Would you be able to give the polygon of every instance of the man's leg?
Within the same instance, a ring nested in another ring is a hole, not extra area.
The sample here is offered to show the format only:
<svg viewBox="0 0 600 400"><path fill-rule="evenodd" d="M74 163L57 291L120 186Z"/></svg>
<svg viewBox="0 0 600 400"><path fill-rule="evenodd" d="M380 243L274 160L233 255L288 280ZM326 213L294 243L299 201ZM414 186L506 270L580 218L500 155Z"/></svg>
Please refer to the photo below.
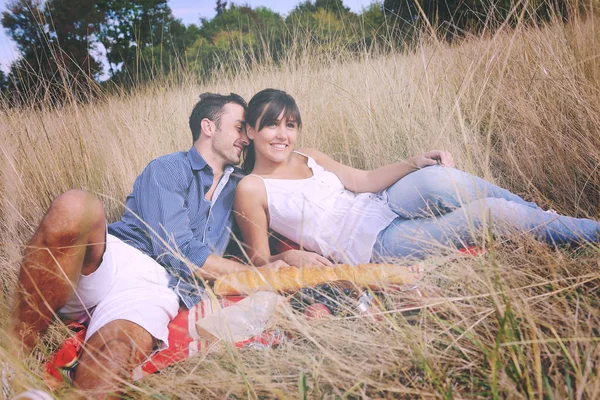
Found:
<svg viewBox="0 0 600 400"><path fill-rule="evenodd" d="M96 272L89 276L82 276L76 291L89 301L91 292L105 284L109 287L95 305L89 324L83 353L75 373L74 385L84 392L85 397L102 397L112 393L118 394L120 386L129 381L132 370L140 364L154 349L167 347L168 339L168 322L177 315L179 307L179 298L169 286L170 274L154 260L140 251L109 234L102 264ZM78 301L73 297L61 311L67 314L72 304ZM105 282L112 278L112 282Z"/></svg>
<svg viewBox="0 0 600 400"><path fill-rule="evenodd" d="M104 326L91 336L87 342L75 373L74 384L77 389L84 391L85 398L106 398L107 394L119 398L118 392L123 383L130 381L130 374L132 370L143 362L151 353L155 346L155 339L145 329L134 323L126 320L115 320Z"/></svg>
<svg viewBox="0 0 600 400"><path fill-rule="evenodd" d="M53 319L56 311L63 307L72 294L82 274L87 275L95 271L100 264L105 249L106 233L105 213L102 204L94 195L81 191L73 190L63 194L56 198L43 218L25 251L21 266L16 292L16 301L11 320L11 329L14 335L20 342L20 350L27 353L33 348L40 333L44 332Z"/></svg>

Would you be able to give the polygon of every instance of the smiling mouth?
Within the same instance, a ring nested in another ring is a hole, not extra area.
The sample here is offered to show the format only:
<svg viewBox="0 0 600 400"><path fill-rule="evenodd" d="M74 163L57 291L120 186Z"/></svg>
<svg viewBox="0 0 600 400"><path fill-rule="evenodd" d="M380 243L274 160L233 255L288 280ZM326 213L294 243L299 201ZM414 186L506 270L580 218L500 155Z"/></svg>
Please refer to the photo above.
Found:
<svg viewBox="0 0 600 400"><path fill-rule="evenodd" d="M278 150L284 150L289 146L286 144L276 143L274 144L270 144L270 146Z"/></svg>

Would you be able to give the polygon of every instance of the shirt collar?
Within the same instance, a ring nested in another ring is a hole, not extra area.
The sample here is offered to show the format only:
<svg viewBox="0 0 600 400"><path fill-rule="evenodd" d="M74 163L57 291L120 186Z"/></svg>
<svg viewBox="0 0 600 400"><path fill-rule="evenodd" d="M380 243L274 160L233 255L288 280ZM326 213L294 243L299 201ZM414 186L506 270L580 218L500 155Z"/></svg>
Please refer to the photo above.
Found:
<svg viewBox="0 0 600 400"><path fill-rule="evenodd" d="M193 170L202 170L208 166L210 168L207 163L194 146L192 146L188 152L188 157L190 161L191 166Z"/></svg>
<svg viewBox="0 0 600 400"><path fill-rule="evenodd" d="M188 152L188 157L190 161L191 166L193 170L202 170L208 167L212 172L212 169L207 163L194 146L192 146ZM224 173L229 176L234 170L234 166L228 165L224 169Z"/></svg>

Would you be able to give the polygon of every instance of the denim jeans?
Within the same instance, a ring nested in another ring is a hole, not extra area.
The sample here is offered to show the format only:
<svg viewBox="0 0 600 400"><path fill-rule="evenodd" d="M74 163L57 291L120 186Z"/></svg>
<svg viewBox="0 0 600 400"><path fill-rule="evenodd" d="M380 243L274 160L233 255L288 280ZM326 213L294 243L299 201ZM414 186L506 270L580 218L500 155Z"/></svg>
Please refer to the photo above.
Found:
<svg viewBox="0 0 600 400"><path fill-rule="evenodd" d="M401 179L387 189L388 205L398 216L389 226L380 232L373 250L372 261L377 262L382 261L386 258L423 258L429 255L446 251L450 248L471 246L483 230L492 232L495 236L518 232L532 235L539 240L555 245L579 242L598 242L600 235L600 223L589 219L579 219L550 213L512 193L480 178L456 169L439 166L432 166L414 172Z"/></svg>

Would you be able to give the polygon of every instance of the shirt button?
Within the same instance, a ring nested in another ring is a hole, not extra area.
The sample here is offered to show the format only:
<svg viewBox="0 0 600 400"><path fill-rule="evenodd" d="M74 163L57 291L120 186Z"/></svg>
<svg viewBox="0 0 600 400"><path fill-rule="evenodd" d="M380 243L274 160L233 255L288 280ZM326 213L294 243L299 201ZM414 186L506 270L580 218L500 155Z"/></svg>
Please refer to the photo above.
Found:
<svg viewBox="0 0 600 400"><path fill-rule="evenodd" d="M208 227L208 231L210 232L211 231L211 227Z"/></svg>

